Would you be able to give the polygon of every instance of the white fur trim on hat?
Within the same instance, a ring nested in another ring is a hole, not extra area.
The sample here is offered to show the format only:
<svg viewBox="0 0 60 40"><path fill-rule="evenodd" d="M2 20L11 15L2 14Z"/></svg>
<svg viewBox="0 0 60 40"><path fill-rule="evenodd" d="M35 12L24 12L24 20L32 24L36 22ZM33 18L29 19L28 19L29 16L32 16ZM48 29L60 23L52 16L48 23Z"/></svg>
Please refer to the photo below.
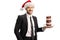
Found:
<svg viewBox="0 0 60 40"><path fill-rule="evenodd" d="M34 6L34 4L30 2L29 2L27 3L26 3L24 7L25 9L29 6L35 7Z"/></svg>

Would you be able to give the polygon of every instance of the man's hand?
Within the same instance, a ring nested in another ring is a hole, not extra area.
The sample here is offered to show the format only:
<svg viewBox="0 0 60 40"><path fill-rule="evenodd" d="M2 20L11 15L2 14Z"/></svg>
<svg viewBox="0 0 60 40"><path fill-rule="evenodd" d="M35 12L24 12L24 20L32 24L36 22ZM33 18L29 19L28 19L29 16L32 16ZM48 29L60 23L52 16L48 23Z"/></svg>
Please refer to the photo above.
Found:
<svg viewBox="0 0 60 40"><path fill-rule="evenodd" d="M52 28L54 26L43 26L46 28Z"/></svg>
<svg viewBox="0 0 60 40"><path fill-rule="evenodd" d="M45 26L41 28L44 30L48 28L52 28L54 26Z"/></svg>

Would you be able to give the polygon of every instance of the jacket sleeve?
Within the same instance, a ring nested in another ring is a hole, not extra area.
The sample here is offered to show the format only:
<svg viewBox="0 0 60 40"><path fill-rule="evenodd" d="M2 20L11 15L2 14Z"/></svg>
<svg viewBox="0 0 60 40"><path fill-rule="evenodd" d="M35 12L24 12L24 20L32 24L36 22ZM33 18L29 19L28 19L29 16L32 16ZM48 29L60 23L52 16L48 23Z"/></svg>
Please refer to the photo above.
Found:
<svg viewBox="0 0 60 40"><path fill-rule="evenodd" d="M36 20L37 32L43 32L43 30L44 32L43 27L40 27L39 29L37 19L36 17Z"/></svg>
<svg viewBox="0 0 60 40"><path fill-rule="evenodd" d="M20 34L19 30L21 30L21 26L22 20L21 16L17 16L19 17L17 18L14 30L14 32L18 40L23 40Z"/></svg>

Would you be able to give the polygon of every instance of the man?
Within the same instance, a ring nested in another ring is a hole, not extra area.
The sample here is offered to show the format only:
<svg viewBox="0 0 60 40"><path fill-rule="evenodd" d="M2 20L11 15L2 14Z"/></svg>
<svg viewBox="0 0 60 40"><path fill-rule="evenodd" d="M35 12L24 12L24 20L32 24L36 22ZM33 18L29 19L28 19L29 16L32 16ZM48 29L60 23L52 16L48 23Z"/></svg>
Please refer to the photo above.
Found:
<svg viewBox="0 0 60 40"><path fill-rule="evenodd" d="M37 18L36 17L32 15L34 7L34 5L30 2L32 1L27 1L27 3L26 1L22 7L24 7L26 11L26 14L22 15L19 15L17 19L16 25L15 26L14 33L16 34L17 40L37 40L37 32L42 32L47 28L51 28L51 25L50 27L46 26L39 28L38 27Z"/></svg>

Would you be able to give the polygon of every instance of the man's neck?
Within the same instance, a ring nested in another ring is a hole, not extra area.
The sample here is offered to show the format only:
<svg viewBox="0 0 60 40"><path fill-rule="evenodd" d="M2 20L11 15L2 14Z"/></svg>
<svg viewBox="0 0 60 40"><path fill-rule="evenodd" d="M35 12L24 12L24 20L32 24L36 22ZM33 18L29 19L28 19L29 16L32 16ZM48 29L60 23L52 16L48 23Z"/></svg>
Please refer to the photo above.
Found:
<svg viewBox="0 0 60 40"><path fill-rule="evenodd" d="M32 13L31 15L27 13L26 12L27 16L31 17L30 16L32 17Z"/></svg>

